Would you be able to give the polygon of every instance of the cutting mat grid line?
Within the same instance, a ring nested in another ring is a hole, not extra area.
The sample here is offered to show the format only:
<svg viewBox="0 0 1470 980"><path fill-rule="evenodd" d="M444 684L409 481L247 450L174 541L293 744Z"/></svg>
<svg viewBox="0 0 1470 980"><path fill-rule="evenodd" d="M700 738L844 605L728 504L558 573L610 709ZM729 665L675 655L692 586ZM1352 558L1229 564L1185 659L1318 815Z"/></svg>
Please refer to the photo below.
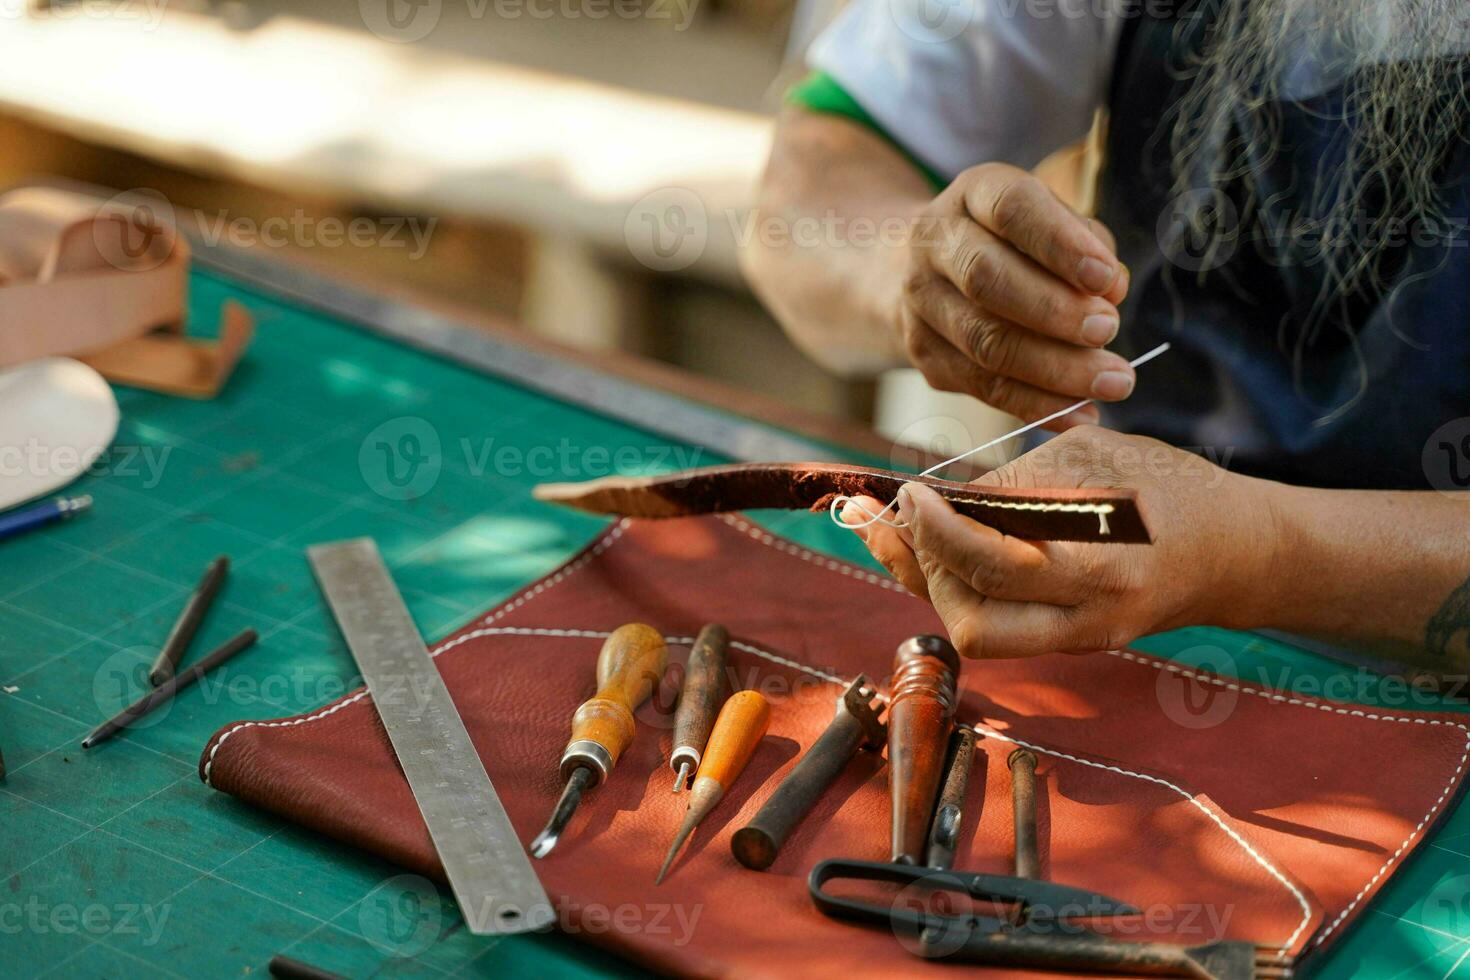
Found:
<svg viewBox="0 0 1470 980"><path fill-rule="evenodd" d="M638 974L631 967L563 937L474 937L465 930L448 893L373 857L290 825L202 786L191 772L206 738L229 721L303 713L356 683L356 669L320 599L303 551L308 544L370 534L378 543L420 629L434 641L563 563L603 526L603 521L537 504L528 495L534 481L592 474L529 473L530 449L561 451L624 447L655 469L666 440L374 336L202 270L193 276L191 321L214 324L225 298L242 300L259 317L258 339L220 400L203 404L119 388L124 420L117 449L75 488L97 498L93 513L0 547L0 689L0 731L11 776L1 787L0 904L32 902L44 910L99 904L115 913L113 928L65 934L45 924L3 938L7 975L260 975L269 956L280 951L351 976L476 977L512 972L565 977ZM1435 847L1432 861L1412 861L1334 957L1324 975L1464 977L1470 920L1448 926L1433 901L1461 877L1470 885L1470 855ZM225 551L235 558L228 585L190 653L193 658L249 624L263 639L215 678L113 742L83 754L79 735L141 690L138 674L165 635L186 593L210 558ZM1242 667L1290 665L1326 679L1339 669L1270 641L1196 629L1146 641L1145 650L1168 657L1207 644L1227 649ZM809 547L877 569L850 535L808 514L761 515L764 526ZM430 433L440 442L438 473L421 496L400 500L400 487L377 462ZM157 934L122 930L115 919L120 908L168 914ZM381 916L406 896L420 903L406 934ZM1470 814L1459 811L1439 833L1446 841L1470 836ZM682 460L721 461L685 445ZM496 466L496 449L522 466ZM681 460L665 452L664 469Z"/></svg>

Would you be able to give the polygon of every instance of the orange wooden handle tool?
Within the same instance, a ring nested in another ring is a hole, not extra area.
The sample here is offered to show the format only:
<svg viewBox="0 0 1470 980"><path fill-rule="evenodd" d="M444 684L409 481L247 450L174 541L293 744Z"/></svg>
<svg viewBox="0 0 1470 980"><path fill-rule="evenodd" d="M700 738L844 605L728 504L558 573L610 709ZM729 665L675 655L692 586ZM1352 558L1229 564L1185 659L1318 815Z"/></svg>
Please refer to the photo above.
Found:
<svg viewBox="0 0 1470 980"><path fill-rule="evenodd" d="M702 820L715 808L746 765L769 726L770 704L760 692L746 690L735 693L723 705L713 727L690 793L688 809L656 878L659 884L668 873L681 847Z"/></svg>
<svg viewBox="0 0 1470 980"><path fill-rule="evenodd" d="M589 754L604 778L633 739L636 729L633 713L650 695L666 669L668 653L662 634L649 625L634 623L619 627L604 642L597 661L598 693L578 708L572 719L572 735L562 762L562 778L568 778L576 767L587 764ZM602 748L602 753L596 752L594 746Z"/></svg>
<svg viewBox="0 0 1470 980"><path fill-rule="evenodd" d="M731 696L722 707L710 736L696 776L696 781L709 778L727 790L743 769L768 729L770 714L770 704L760 692L747 690L738 692Z"/></svg>

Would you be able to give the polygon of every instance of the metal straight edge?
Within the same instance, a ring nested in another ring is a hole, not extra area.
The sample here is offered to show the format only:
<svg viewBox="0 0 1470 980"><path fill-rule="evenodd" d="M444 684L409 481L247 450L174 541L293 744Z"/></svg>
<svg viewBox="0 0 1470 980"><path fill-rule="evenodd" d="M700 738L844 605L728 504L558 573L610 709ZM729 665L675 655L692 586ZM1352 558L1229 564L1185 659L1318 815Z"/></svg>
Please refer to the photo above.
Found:
<svg viewBox="0 0 1470 980"><path fill-rule="evenodd" d="M549 927L556 916L446 687L372 538L361 538L309 547L306 554L364 680L424 819L468 928L475 934L512 934Z"/></svg>
<svg viewBox="0 0 1470 980"><path fill-rule="evenodd" d="M840 453L817 442L791 436L748 419L730 416L699 404L578 363L497 337L456 319L401 301L370 294L299 266L220 245L209 246L190 235L195 263L251 284L273 294L328 313L367 330L564 401L594 411L679 442L702 447L736 461L846 461Z"/></svg>

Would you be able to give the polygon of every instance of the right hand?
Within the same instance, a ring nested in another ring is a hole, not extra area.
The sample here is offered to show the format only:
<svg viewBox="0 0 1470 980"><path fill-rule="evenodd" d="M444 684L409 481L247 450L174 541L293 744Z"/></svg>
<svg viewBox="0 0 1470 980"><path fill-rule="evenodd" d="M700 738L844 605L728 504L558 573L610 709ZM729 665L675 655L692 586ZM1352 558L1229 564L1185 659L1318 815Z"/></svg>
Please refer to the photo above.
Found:
<svg viewBox="0 0 1470 980"><path fill-rule="evenodd" d="M1110 234L1098 223L1081 218L1028 171L993 162L965 170L922 211L908 242L907 271L896 320L907 355L934 388L968 394L1030 422L1086 397L1115 402L1131 394L1135 374L1124 358L1102 349L1116 334L1119 322L1118 306L1128 290L1129 273L1113 252ZM1058 430L1097 420L1097 408L1090 406L1047 426Z"/></svg>

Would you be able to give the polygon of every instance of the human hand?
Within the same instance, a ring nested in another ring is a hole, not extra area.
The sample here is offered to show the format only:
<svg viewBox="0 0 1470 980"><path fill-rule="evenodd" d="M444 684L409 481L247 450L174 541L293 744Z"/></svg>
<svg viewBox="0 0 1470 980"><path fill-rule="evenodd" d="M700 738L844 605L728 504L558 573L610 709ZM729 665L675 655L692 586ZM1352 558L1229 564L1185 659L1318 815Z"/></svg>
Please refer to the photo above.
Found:
<svg viewBox="0 0 1470 980"><path fill-rule="evenodd" d="M1101 349L1116 336L1119 320L1117 306L1127 293L1130 275L1114 254L1111 235L1098 223L1082 219L1027 170L991 162L966 170L927 206L912 227L907 246L907 272L893 321L908 357L934 388L974 395L989 404L1029 421L1057 412L1082 398L1119 401L1131 394L1135 374L1124 358ZM1088 406L1047 426L1059 430L1098 419L1097 409Z"/></svg>
<svg viewBox="0 0 1470 980"><path fill-rule="evenodd" d="M879 523L856 529L871 552L909 591L932 602L961 655L974 658L1008 658L1055 652L1077 653L1120 648L1140 635L1190 624L1255 626L1279 547L1271 489L1280 485L1232 474L1196 456L1151 439L1088 427L1074 429L973 482L981 486L1062 489L1066 488L1135 489L1154 542L1150 545L1028 541L1008 536L959 514L934 490L920 483L905 484L898 501L899 529ZM871 498L858 498L841 513L847 524L859 524L883 506Z"/></svg>

